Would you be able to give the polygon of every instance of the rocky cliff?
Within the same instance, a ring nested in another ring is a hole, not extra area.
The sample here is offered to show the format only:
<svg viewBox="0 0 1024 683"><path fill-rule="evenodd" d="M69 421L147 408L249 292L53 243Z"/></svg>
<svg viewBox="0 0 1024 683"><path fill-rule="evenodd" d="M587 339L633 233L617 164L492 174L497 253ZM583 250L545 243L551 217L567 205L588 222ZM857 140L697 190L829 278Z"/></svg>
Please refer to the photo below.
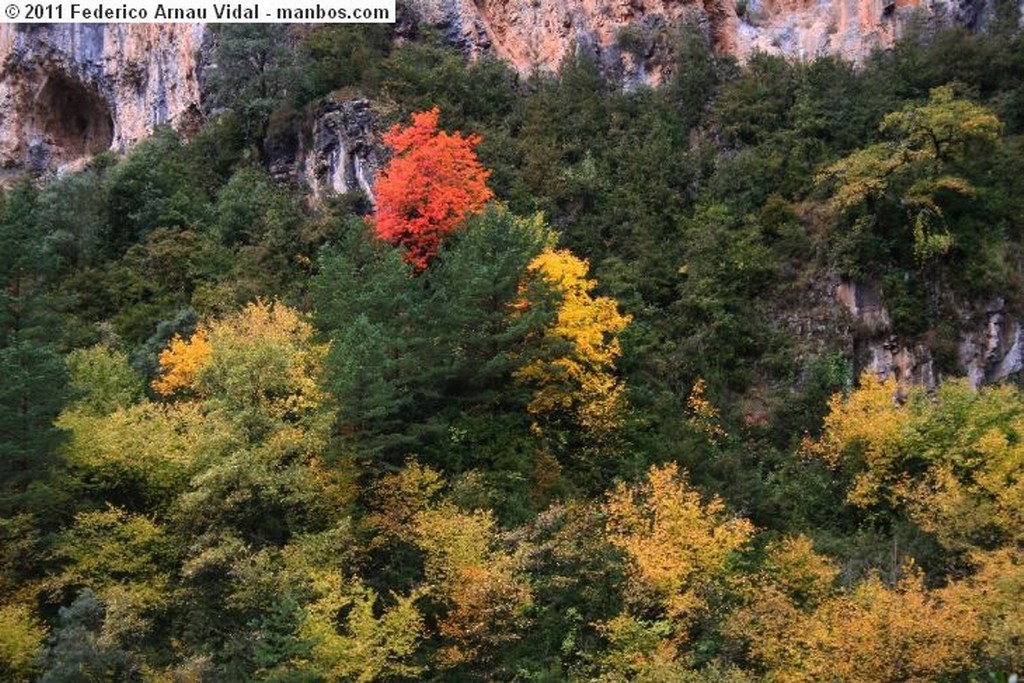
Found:
<svg viewBox="0 0 1024 683"><path fill-rule="evenodd" d="M493 53L523 72L555 69L567 55L579 50L594 56L623 87L659 83L671 61L668 48L678 26L686 21L700 26L716 49L742 58L757 50L804 58L832 52L857 61L875 47L891 44L914 11L931 17L937 22L982 26L988 20L995 0L530 0L408 0L417 22L440 27L450 41L471 55ZM4 169L55 170L65 164L106 149L123 150L162 123L186 130L200 118L200 53L208 33L202 24L126 25L32 25L0 24L0 180Z"/></svg>
<svg viewBox="0 0 1024 683"><path fill-rule="evenodd" d="M934 350L925 343L908 343L893 334L889 313L873 285L848 281L833 283L835 299L849 315L848 321L853 323L846 328L849 339L849 346L858 371L872 372L881 378L893 377L902 384L921 385L930 388L937 386L941 373L937 367ZM973 328L961 334L954 358L947 359L956 367L947 368L959 376L966 376L973 386L1003 381L1024 369L1024 334L1020 323L1007 309L1006 301L999 296L975 311Z"/></svg>
<svg viewBox="0 0 1024 683"><path fill-rule="evenodd" d="M309 189L311 201L318 202L333 195L361 192L372 205L374 200L373 183L383 151L378 130L379 126L369 100L359 98L335 100L327 98L314 110L309 130L295 119L272 122L264 147L269 172L278 182L302 185Z"/></svg>
<svg viewBox="0 0 1024 683"><path fill-rule="evenodd" d="M205 30L198 24L131 25L63 24L35 25L0 24L0 169L54 170L69 162L108 149L122 151L150 133L156 125L169 124L184 130L198 123L200 94L197 61Z"/></svg>
<svg viewBox="0 0 1024 683"><path fill-rule="evenodd" d="M744 58L756 50L804 59L834 53L857 62L875 48L891 45L913 15L922 15L941 25L958 24L980 28L992 17L994 0L530 0L409 0L416 13L426 21L443 28L449 40L471 53L492 52L522 71L553 69L574 49L592 54L627 87L639 83L658 83L668 62L664 47L670 43L673 30L685 21L700 26L717 50Z"/></svg>

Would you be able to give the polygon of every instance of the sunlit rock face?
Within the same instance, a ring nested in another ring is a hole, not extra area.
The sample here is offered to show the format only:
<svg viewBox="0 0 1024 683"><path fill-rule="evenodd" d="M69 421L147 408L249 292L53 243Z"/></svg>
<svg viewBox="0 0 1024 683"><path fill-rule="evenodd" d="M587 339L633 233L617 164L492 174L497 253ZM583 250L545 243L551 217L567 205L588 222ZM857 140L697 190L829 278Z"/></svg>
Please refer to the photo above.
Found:
<svg viewBox="0 0 1024 683"><path fill-rule="evenodd" d="M186 132L198 123L200 94L197 67L205 30L200 24L127 25L71 24L28 25L0 24L0 169L52 171L77 160L108 149L123 151L153 131L154 127L165 123Z"/></svg>
<svg viewBox="0 0 1024 683"><path fill-rule="evenodd" d="M597 60L608 79L625 88L662 83L674 64L671 49L681 25L694 25L715 50L744 59L757 50L804 60L831 53L857 62L876 48L891 45L915 16L937 25L959 24L982 29L992 18L995 0L526 0L411 0L395 31L398 40L409 30L408 23L438 27L448 42L472 57L493 53L522 73L555 70L568 55L581 54ZM163 123L187 133L201 121L202 54L208 54L212 33L202 24L123 25L115 24L4 25L0 28L0 175L27 170L54 171L105 149L123 151Z"/></svg>
<svg viewBox="0 0 1024 683"><path fill-rule="evenodd" d="M492 52L522 72L555 69L567 55L577 52L593 57L626 88L639 83L658 84L672 62L667 50L678 27L686 22L698 27L717 51L734 55L743 60L756 51L804 59L833 53L852 61L862 61L873 49L890 46L911 21L923 19L937 25L958 24L981 29L992 17L994 0L529 0L411 0L411 5L421 20L439 27L450 42L473 54Z"/></svg>

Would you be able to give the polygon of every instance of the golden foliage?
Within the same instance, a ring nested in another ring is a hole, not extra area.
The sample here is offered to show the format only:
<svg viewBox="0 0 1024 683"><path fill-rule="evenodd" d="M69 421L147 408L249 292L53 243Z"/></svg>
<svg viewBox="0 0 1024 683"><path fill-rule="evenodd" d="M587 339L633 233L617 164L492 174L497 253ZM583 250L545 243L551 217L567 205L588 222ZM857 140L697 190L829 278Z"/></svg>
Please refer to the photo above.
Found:
<svg viewBox="0 0 1024 683"><path fill-rule="evenodd" d="M815 552L811 540L804 535L788 536L781 540L768 545L766 565L770 572L774 583L792 600L799 605L814 605L820 603L832 592L833 586L840 570L832 560Z"/></svg>
<svg viewBox="0 0 1024 683"><path fill-rule="evenodd" d="M532 600L532 594L515 557L499 547L494 519L489 511L463 512L449 502L420 512L414 517L416 542L426 553L425 563L428 582L447 607L447 611L440 621L439 630L450 644L439 653L441 665L452 665L475 658L483 646L492 647L518 638L525 621L525 612Z"/></svg>
<svg viewBox="0 0 1024 683"><path fill-rule="evenodd" d="M249 304L241 311L218 320L206 321L187 342L177 337L160 356L162 374L153 384L155 390L164 395L185 391L204 399L218 400L236 409L256 409L275 419L298 416L318 407L322 400L318 379L322 360L327 347L313 342L314 329L293 309L280 303L258 300Z"/></svg>
<svg viewBox="0 0 1024 683"><path fill-rule="evenodd" d="M979 569L972 577L951 587L946 591L950 598L967 603L977 611L983 628L984 638L983 649L993 666L1004 671L1024 671L1024 612L1021 608L1021 600L1024 595L1024 557L1018 548L1011 547L985 553L975 552L971 557Z"/></svg>
<svg viewBox="0 0 1024 683"><path fill-rule="evenodd" d="M631 565L633 578L642 590L652 591L669 616L685 623L695 618L708 607L707 597L715 585L723 580L728 572L728 559L747 544L755 529L747 519L730 519L726 517L724 504L716 496L705 504L673 463L660 467L652 467L644 481L632 488L620 483L609 495L606 504L608 541L626 552Z"/></svg>
<svg viewBox="0 0 1024 683"><path fill-rule="evenodd" d="M531 277L538 278L557 293L560 300L555 321L545 332L544 343L551 351L531 361L516 372L516 379L534 387L533 397L528 406L530 414L539 417L569 412L583 428L595 430L612 430L621 424L624 405L623 387L614 375L614 364L621 352L618 335L630 322L631 317L619 313L616 300L606 297L594 297L590 294L597 284L595 280L587 278L588 264L565 250L547 250L533 259L527 268Z"/></svg>
<svg viewBox="0 0 1024 683"><path fill-rule="evenodd" d="M702 378L698 378L695 383L687 400L687 409L690 415L689 422L697 431L705 435L710 443L717 445L727 434L720 422L720 411L706 396L706 383Z"/></svg>
<svg viewBox="0 0 1024 683"><path fill-rule="evenodd" d="M829 402L829 412L824 421L823 433L819 441L805 441L804 453L824 460L831 467L836 468L845 460L857 460L865 463L866 469L858 474L854 487L849 493L850 501L860 505L870 505L892 494L904 477L898 466L911 417L904 406L897 405L895 398L898 389L894 378L882 381L872 374L867 372L862 375L859 388L845 398L840 394L833 395Z"/></svg>
<svg viewBox="0 0 1024 683"><path fill-rule="evenodd" d="M399 472L387 474L378 481L371 494L374 510L367 516L366 524L376 531L378 540L374 543L388 542L396 538L410 538L413 534L413 520L416 515L432 506L445 486L445 481L439 473L411 458Z"/></svg>
<svg viewBox="0 0 1024 683"><path fill-rule="evenodd" d="M729 629L732 634L748 640L748 653L767 671L770 680L782 683L810 683L823 680L864 683L926 682L961 676L975 666L974 654L983 637L977 611L969 604L946 591L927 591L919 574L913 572L893 588L886 587L877 576L872 576L852 589L829 598L811 611L802 611L775 586L770 585L746 607L738 612Z"/></svg>
<svg viewBox="0 0 1024 683"><path fill-rule="evenodd" d="M840 680L852 683L924 682L964 673L973 667L973 651L982 637L974 609L961 603L942 601L940 592L927 592L919 575L911 575L893 589L887 588L876 576L864 581L850 594L828 601L813 616L807 625L806 639L808 650L803 663L804 676L796 680Z"/></svg>
<svg viewBox="0 0 1024 683"><path fill-rule="evenodd" d="M203 329L199 329L186 341L176 334L166 349L160 353L159 360L161 375L152 382L153 389L161 395L168 396L177 392L195 387L198 371L209 361L211 350L208 333Z"/></svg>

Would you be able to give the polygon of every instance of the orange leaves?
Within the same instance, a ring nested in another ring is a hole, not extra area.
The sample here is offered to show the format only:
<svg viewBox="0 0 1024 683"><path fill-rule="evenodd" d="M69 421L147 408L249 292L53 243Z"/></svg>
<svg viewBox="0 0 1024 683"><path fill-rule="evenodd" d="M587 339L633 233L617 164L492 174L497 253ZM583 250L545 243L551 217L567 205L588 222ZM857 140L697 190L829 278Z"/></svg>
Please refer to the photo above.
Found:
<svg viewBox="0 0 1024 683"><path fill-rule="evenodd" d="M479 211L493 195L485 183L490 173L478 162L474 150L481 140L477 135L463 136L459 131L451 134L438 130L439 111L436 107L430 111L412 114L412 126L405 128L395 125L384 137L384 143L391 149L394 156L377 178L376 189L378 207L375 224L376 235L391 243L407 248L407 260L421 272L437 252L441 241L461 224L467 214Z"/></svg>
<svg viewBox="0 0 1024 683"><path fill-rule="evenodd" d="M209 360L211 349L208 334L201 328L187 341L176 335L165 350L160 353L159 361L163 374L153 382L153 389L164 396L189 388L195 384L197 371Z"/></svg>

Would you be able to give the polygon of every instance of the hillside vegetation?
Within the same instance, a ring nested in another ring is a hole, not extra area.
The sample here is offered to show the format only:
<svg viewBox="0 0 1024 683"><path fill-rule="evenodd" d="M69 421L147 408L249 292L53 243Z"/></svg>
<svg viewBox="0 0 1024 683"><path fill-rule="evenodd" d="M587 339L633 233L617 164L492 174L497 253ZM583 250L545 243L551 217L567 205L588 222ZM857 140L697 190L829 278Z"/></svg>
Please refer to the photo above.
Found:
<svg viewBox="0 0 1024 683"><path fill-rule="evenodd" d="M493 59L469 63L429 33L397 43L385 27L321 26L297 36L275 26L222 26L206 99L218 113L187 142L163 129L122 158L101 154L82 172L7 187L0 204L0 680L18 682L649 681L653 683L1003 681L1024 667L1024 396L1014 383L975 389L957 375L955 347L977 303L1001 296L1012 313L1024 303L1024 37L1006 20L985 34L915 31L859 68L828 57L801 64L757 54L745 65L711 54L694 31L678 35L674 76L660 88L615 92L585 58L570 60L557 74L521 77ZM374 199L351 194L317 202L267 173L268 140L286 125L302 127L325 97L371 99L387 153ZM804 294L837 277L875 284L901 340L930 345L945 379L933 391L863 374L827 330L796 335L785 318L815 314Z"/></svg>

